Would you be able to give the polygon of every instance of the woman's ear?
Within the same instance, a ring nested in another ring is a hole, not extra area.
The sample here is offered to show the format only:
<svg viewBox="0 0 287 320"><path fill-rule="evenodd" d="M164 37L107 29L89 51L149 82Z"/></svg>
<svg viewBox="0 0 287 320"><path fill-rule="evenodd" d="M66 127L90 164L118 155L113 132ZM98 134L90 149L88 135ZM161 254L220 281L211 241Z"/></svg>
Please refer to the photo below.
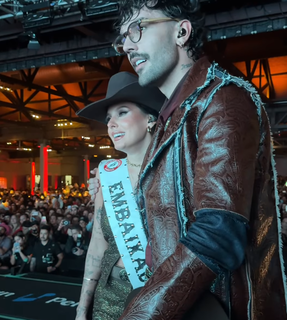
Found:
<svg viewBox="0 0 287 320"><path fill-rule="evenodd" d="M152 129L152 127L153 129L155 125L157 120L155 116L153 115L149 115L148 118L148 127Z"/></svg>

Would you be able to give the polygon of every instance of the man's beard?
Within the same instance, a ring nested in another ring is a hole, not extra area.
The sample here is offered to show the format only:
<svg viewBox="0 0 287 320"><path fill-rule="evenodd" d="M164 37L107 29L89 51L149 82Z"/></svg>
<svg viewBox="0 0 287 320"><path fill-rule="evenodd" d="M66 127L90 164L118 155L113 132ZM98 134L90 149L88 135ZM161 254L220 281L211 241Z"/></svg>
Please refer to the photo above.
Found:
<svg viewBox="0 0 287 320"><path fill-rule="evenodd" d="M170 46L168 45L161 50L165 53L159 57L158 55L153 55L151 58L150 56L148 61L150 65L148 68L143 68L138 74L139 78L138 81L140 85L144 87L149 86L161 87L164 82L165 82L171 71L175 66L177 62L178 58L175 52L172 52Z"/></svg>

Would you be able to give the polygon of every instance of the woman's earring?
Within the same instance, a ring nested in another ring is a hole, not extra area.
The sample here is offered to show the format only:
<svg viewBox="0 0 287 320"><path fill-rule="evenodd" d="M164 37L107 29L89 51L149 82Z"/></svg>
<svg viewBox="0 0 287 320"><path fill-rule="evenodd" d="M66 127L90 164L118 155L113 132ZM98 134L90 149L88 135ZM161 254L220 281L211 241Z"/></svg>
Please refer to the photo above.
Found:
<svg viewBox="0 0 287 320"><path fill-rule="evenodd" d="M151 127L148 126L147 128L147 132L151 133Z"/></svg>

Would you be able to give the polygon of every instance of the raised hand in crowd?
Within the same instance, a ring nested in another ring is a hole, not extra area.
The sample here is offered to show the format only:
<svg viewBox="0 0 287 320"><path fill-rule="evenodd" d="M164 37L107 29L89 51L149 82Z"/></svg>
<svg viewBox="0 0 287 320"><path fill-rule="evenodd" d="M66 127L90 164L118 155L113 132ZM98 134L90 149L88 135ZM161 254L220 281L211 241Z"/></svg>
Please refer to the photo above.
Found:
<svg viewBox="0 0 287 320"><path fill-rule="evenodd" d="M61 220L60 224L59 225L57 230L59 231L63 230L62 229L65 225L64 224L64 220Z"/></svg>

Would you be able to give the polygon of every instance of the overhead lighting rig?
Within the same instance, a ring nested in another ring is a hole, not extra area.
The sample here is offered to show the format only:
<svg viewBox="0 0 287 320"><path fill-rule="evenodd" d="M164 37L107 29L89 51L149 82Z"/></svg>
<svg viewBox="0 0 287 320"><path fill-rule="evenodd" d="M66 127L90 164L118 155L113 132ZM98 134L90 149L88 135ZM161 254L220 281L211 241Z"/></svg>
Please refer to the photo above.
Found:
<svg viewBox="0 0 287 320"><path fill-rule="evenodd" d="M48 1L34 0L30 1L26 0L0 0L0 11L2 11L6 14L0 15L0 19L7 19L11 18L16 19L22 19L23 23L23 27L25 31L33 29L34 30L43 27L51 25L54 19L60 19L66 15L76 15L81 12L86 17L103 15L118 12L119 6L117 1L113 0L58 0L54 1L52 0Z"/></svg>
<svg viewBox="0 0 287 320"><path fill-rule="evenodd" d="M40 49L41 45L37 38L35 33L31 32L30 32L27 34L29 39L28 45L28 49L32 50L36 50Z"/></svg>
<svg viewBox="0 0 287 320"><path fill-rule="evenodd" d="M116 1L107 1L95 0L89 1L91 0L86 0L85 13L86 16L88 17L93 16L100 15L117 12L119 8L118 2Z"/></svg>
<svg viewBox="0 0 287 320"><path fill-rule="evenodd" d="M52 13L53 8L50 3L49 1L35 1L31 3L33 4L24 5L22 10L23 12L23 26L25 30L31 30L31 29L35 30L40 27L46 26L51 24L53 17L53 11Z"/></svg>
<svg viewBox="0 0 287 320"><path fill-rule="evenodd" d="M70 122L66 119L59 119L55 125L54 123L55 128L56 126L60 127L71 126L73 125L73 122Z"/></svg>
<svg viewBox="0 0 287 320"><path fill-rule="evenodd" d="M7 87L5 87L1 85L0 88L1 91L7 91L12 92L12 89Z"/></svg>
<svg viewBox="0 0 287 320"><path fill-rule="evenodd" d="M20 147L16 149L18 150L16 151L32 151L32 149L30 148L24 148Z"/></svg>

